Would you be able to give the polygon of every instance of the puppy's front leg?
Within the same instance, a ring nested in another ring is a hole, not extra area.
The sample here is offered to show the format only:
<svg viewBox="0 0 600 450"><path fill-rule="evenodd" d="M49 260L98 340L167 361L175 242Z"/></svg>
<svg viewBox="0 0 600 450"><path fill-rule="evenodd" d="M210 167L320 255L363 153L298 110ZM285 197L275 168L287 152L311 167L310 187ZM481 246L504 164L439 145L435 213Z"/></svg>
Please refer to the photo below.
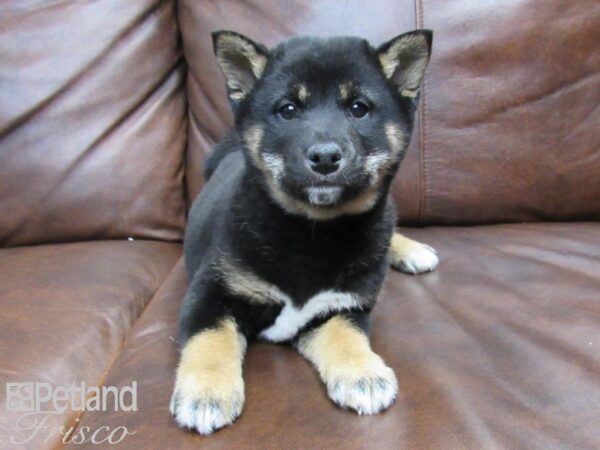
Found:
<svg viewBox="0 0 600 450"><path fill-rule="evenodd" d="M430 246L410 239L395 231L391 239L389 252L392 267L401 272L413 274L419 274L435 270L439 261L436 251Z"/></svg>
<svg viewBox="0 0 600 450"><path fill-rule="evenodd" d="M390 406L396 398L398 390L396 377L393 372L371 348L366 333L345 316L338 315L300 337L296 344L301 354L314 364L326 386L330 398L341 407L353 409L360 414L376 414Z"/></svg>
<svg viewBox="0 0 600 450"><path fill-rule="evenodd" d="M232 318L227 317L219 322L215 327L202 330L191 336L184 345L177 371L175 388L171 399L170 410L179 425L196 430L201 434L209 434L218 429L230 424L240 415L244 401L244 384L242 376L242 363L246 345L246 339L238 330L236 323Z"/></svg>

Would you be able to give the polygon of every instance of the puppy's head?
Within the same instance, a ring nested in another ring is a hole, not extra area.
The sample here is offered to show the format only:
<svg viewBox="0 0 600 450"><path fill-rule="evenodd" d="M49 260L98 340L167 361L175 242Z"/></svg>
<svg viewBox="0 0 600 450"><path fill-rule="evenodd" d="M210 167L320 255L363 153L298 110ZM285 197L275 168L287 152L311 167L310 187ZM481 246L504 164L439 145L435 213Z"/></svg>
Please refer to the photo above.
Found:
<svg viewBox="0 0 600 450"><path fill-rule="evenodd" d="M432 35L430 30L418 30L403 34L374 49L363 39L349 37L321 38L296 38L283 43L270 51L240 34L224 31L213 33L215 54L226 79L229 98L235 113L236 122L249 162L263 174L270 195L286 211L319 220L324 220L347 214L359 214L372 208L386 191L409 142L420 85L430 56Z"/></svg>

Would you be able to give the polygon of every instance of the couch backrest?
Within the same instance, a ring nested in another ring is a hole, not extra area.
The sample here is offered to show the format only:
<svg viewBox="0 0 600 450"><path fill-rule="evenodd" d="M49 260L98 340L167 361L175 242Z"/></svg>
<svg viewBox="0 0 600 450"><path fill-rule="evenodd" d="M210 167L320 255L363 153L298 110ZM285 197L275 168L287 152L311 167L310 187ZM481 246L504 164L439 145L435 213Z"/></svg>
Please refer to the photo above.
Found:
<svg viewBox="0 0 600 450"><path fill-rule="evenodd" d="M232 125L223 80L213 58L210 31L231 28L269 45L296 34L351 34L365 36L375 44L416 26L435 29L434 54L424 86L417 130L393 188L402 223L487 223L511 221L600 219L600 51L600 5L594 0L527 0L496 2L427 0L263 1L259 2L180 0L177 5L186 58L190 69L186 84L190 110L186 113L184 71L173 2L165 1L40 2L29 0L10 0L0 6L0 246L79 240L133 237L171 240L180 239L185 220L184 175L191 200L202 186L201 168L204 156ZM187 115L189 146L185 155Z"/></svg>
<svg viewBox="0 0 600 450"><path fill-rule="evenodd" d="M600 4L595 0L508 0L503 2L428 0L261 1L257 2L179 0L179 16L190 73L187 86L191 110L189 131L188 186L192 198L201 186L201 160L231 125L223 81L212 54L210 31L229 28L270 46L294 34L347 34L364 36L376 44L418 26L434 29L433 57L427 74L420 107L419 122L407 157L396 178L394 189L402 223L487 223L516 221L600 219L600 51Z"/></svg>
<svg viewBox="0 0 600 450"><path fill-rule="evenodd" d="M0 3L0 246L63 241L133 237L172 240L181 238L185 218L184 165L186 110L184 88L184 68L173 2L107 0L92 2L44 2L29 0L10 0Z"/></svg>

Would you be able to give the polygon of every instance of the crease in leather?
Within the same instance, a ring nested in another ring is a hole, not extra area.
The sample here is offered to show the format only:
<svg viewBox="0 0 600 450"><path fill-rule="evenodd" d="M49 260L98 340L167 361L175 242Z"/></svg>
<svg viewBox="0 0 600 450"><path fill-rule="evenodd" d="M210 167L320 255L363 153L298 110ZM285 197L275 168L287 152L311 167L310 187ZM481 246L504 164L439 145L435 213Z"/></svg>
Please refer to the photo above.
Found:
<svg viewBox="0 0 600 450"><path fill-rule="evenodd" d="M196 196L200 191L204 185L203 168L204 160L210 152L214 145L210 135L195 117L193 110L190 106L188 109L188 148L196 139L197 146L203 149L201 155L197 155L198 151L194 152L187 151L184 162L186 169L184 173L184 184L186 188L186 210L189 211ZM201 163L196 164L192 163L194 158L201 159ZM194 138L190 137L193 135L197 136ZM192 168L198 170L193 172Z"/></svg>
<svg viewBox="0 0 600 450"><path fill-rule="evenodd" d="M25 223L29 221L31 216L36 214L38 207L48 201L63 186L69 182L70 174L77 170L80 164L88 158L93 150L133 115L139 112L141 107L150 99L159 92L160 88L167 83L172 76L177 76L177 73L181 66L181 58L174 63L160 80L149 88L125 113L121 115L87 146L69 163L67 168L62 173L60 178L56 178L52 185L45 190L44 193L35 200L28 209L28 214L24 214L19 222L13 226L11 230L6 232L2 240L5 242L11 242L16 234L18 234ZM161 101L170 97L181 88L184 78L182 76L176 87L170 91L165 93ZM69 242L75 242L73 239ZM24 245L28 245L27 241Z"/></svg>
<svg viewBox="0 0 600 450"><path fill-rule="evenodd" d="M580 127L588 120L592 117L592 115L596 110L600 108L600 100L597 104L591 105L589 110L581 114L581 117L577 121L567 132L574 133L578 132ZM598 152L593 152L588 156L594 156L598 157Z"/></svg>
<svg viewBox="0 0 600 450"><path fill-rule="evenodd" d="M534 340L531 334L520 332L517 326L513 326L502 320L495 322L495 328L486 327L485 332L479 325L477 317L471 317L450 304L445 303L437 296L430 293L430 297L437 307L454 325L458 330L466 336L477 353L478 357L475 370L465 372L484 382L489 388L491 383L492 387L507 395L513 406L525 412L533 419L541 422L545 429L546 439L550 433L555 441L564 443L562 437L552 426L556 419L543 414L539 406L532 405L530 400L525 394L498 375L497 361L479 344L478 335L485 334L487 339L492 338L498 341L504 341L509 340L512 348L521 347L525 336L525 342L529 342L534 353L540 350L540 342L542 348L554 355L567 356L566 360L571 360L572 356L568 350L564 351L554 352L544 339ZM495 436L494 423L483 417L479 420L469 420L477 417L478 412L469 411L472 401L460 401L464 397L469 398L468 387L468 381L464 379L464 370L460 383L453 383L449 387L447 382L443 381L436 383L452 404L448 405L468 424L467 429L476 435L476 441L479 448L498 448L503 447ZM439 370L431 370L430 380L448 376L448 374L440 375ZM498 289L507 287L497 283ZM512 435L510 440L514 440L516 436ZM594 375L599 374L592 369Z"/></svg>
<svg viewBox="0 0 600 450"><path fill-rule="evenodd" d="M483 115L478 115L477 119L463 121L456 125L464 128L475 126L479 124L487 124L494 121L497 118L508 112L540 103L546 100L562 95L569 95L572 90L580 87L580 85L589 83L591 77L592 80L600 76L600 73L589 73L584 76L560 86L551 88L544 92L536 93L529 97L525 98L519 98L517 102L499 107L495 110ZM448 119L452 120L453 116L449 114ZM594 111L599 105L594 105Z"/></svg>
<svg viewBox="0 0 600 450"><path fill-rule="evenodd" d="M464 421L460 425L462 439L457 436L456 441L464 441L464 434L471 434L470 440L478 443L479 448L497 448L493 434L489 430L488 425L482 418L478 418L477 413L469 410L471 402L463 400L469 397L468 393L462 385L454 383L448 384L447 380L448 374L435 364L434 360L426 360L426 363L422 363L417 371L417 379L428 379L428 386L436 386L438 392L444 397L436 401L443 401L449 413L459 416ZM426 296L433 300L426 305L430 307L434 306L438 312L448 319L453 326L453 331L458 331L471 343L478 358L477 362L485 365L485 372L490 374L493 379L493 371L491 367L490 358L484 348L479 344L476 334L450 310L446 307L433 290L429 290ZM432 441L422 442L425 434L419 425L409 427L415 435L408 441L417 442L424 448L441 445L441 442ZM415 303L415 308L422 319L432 318L432 314L424 309L419 310L419 303ZM444 448L457 448L448 442L448 436L444 436ZM442 437L436 434L436 438ZM482 378L483 374L477 377ZM470 376L474 376L474 371Z"/></svg>
<svg viewBox="0 0 600 450"><path fill-rule="evenodd" d="M139 17L134 18L128 26L120 33L100 52L85 65L81 70L65 81L63 85L58 88L28 111L26 111L15 117L7 123L4 129L0 131L0 140L22 125L50 105L61 98L63 94L67 93L71 89L73 85L81 81L89 73L102 63L105 57L125 39L132 33L136 31L140 25L153 15L155 11L159 9L165 4L170 3L170 0L158 0L156 3L141 13Z"/></svg>
<svg viewBox="0 0 600 450"><path fill-rule="evenodd" d="M157 298L159 294L162 295L161 291L171 277L171 276L178 268L180 263L183 259L183 256L179 256L181 257L177 260L164 278L143 309L130 325L129 329L121 341L118 347L113 354L103 374L103 375L95 386L102 387L110 374L111 370L119 358L131 337L130 334L133 330L136 323L138 323L152 302ZM71 423L67 424L66 429L70 429L72 426L72 432L69 436L75 435L84 418L86 411L83 409L77 413Z"/></svg>
<svg viewBox="0 0 600 450"><path fill-rule="evenodd" d="M160 93L160 89L169 82L172 77L176 79L183 64L183 58L180 57L165 71L155 83L149 86L148 90L141 95L132 105L104 129L90 144L85 147L69 165L64 172L63 180L58 180L57 185L49 191L52 192L60 186L61 181L64 182L77 167L82 162L87 159L89 153L93 150L116 130L120 128L127 120L141 109L155 95ZM178 84L170 91L165 92L160 100L172 98L174 93L178 92L181 88L184 82L184 77L181 77Z"/></svg>
<svg viewBox="0 0 600 450"><path fill-rule="evenodd" d="M580 278L595 280L597 277L590 273L583 273L579 270L575 270L572 266L557 263L551 258L537 257L531 254L525 254L519 249L522 247L513 247L512 252L511 250L496 246L491 246L486 249L488 250L507 255L514 258L518 258L527 261L532 261L538 263L555 267L562 271L569 272ZM551 248L546 248L547 253L557 253ZM590 260L589 256L582 255L581 257ZM536 245L537 249L534 250L540 251L540 245Z"/></svg>
<svg viewBox="0 0 600 450"><path fill-rule="evenodd" d="M206 88L204 84L197 77L194 71L188 71L190 78L191 76L191 81L195 83L196 87L195 92L201 95L208 105L208 107L214 111L218 111L219 110L218 106L210 96L206 94ZM202 123L195 109L191 103L190 107L193 117L199 130L209 138L213 143L217 142L221 138L218 136L213 136ZM229 118L228 120L232 121L231 114L229 114Z"/></svg>
<svg viewBox="0 0 600 450"><path fill-rule="evenodd" d="M78 169L81 163L89 157L91 152L134 114L139 112L139 108L155 95L160 92L160 87L166 84L170 78L178 75L178 71L182 64L181 58L176 61L156 83L149 87L148 91L143 94L135 103L106 127L106 129L79 153L62 173L60 178L56 178L55 182L35 202L29 209L29 214L23 216L19 223L14 226L10 231L5 234L4 241L9 242L19 233L22 226L30 219L31 215L35 215L40 205L46 202L63 186L69 182L70 175ZM170 92L165 93L165 98L177 91L181 88L184 78L182 77L177 87Z"/></svg>

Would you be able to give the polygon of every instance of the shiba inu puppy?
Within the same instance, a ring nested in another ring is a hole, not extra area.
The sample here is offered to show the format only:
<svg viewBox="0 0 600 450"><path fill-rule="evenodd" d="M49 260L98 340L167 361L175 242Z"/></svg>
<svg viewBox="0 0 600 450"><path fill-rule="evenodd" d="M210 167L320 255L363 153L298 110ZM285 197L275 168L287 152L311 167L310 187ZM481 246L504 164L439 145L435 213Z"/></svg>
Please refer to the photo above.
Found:
<svg viewBox="0 0 600 450"><path fill-rule="evenodd" d="M375 49L364 39L349 37L291 39L270 50L239 34L227 31L213 33L215 55L224 75L235 119L235 129L219 144L207 161L206 176L209 180L191 209L185 240L185 257L190 283L182 306L179 337L182 350L170 409L177 423L206 435L233 422L240 415L244 402L242 363L248 341L256 338L292 345L314 365L327 388L329 397L337 404L361 414L377 414L391 405L398 394L395 374L371 348L368 339L369 320L389 265L411 274L433 270L438 262L434 249L394 233L395 209L387 192L408 145L413 126L421 81L430 57L432 34L430 30L418 30L400 35Z"/></svg>

